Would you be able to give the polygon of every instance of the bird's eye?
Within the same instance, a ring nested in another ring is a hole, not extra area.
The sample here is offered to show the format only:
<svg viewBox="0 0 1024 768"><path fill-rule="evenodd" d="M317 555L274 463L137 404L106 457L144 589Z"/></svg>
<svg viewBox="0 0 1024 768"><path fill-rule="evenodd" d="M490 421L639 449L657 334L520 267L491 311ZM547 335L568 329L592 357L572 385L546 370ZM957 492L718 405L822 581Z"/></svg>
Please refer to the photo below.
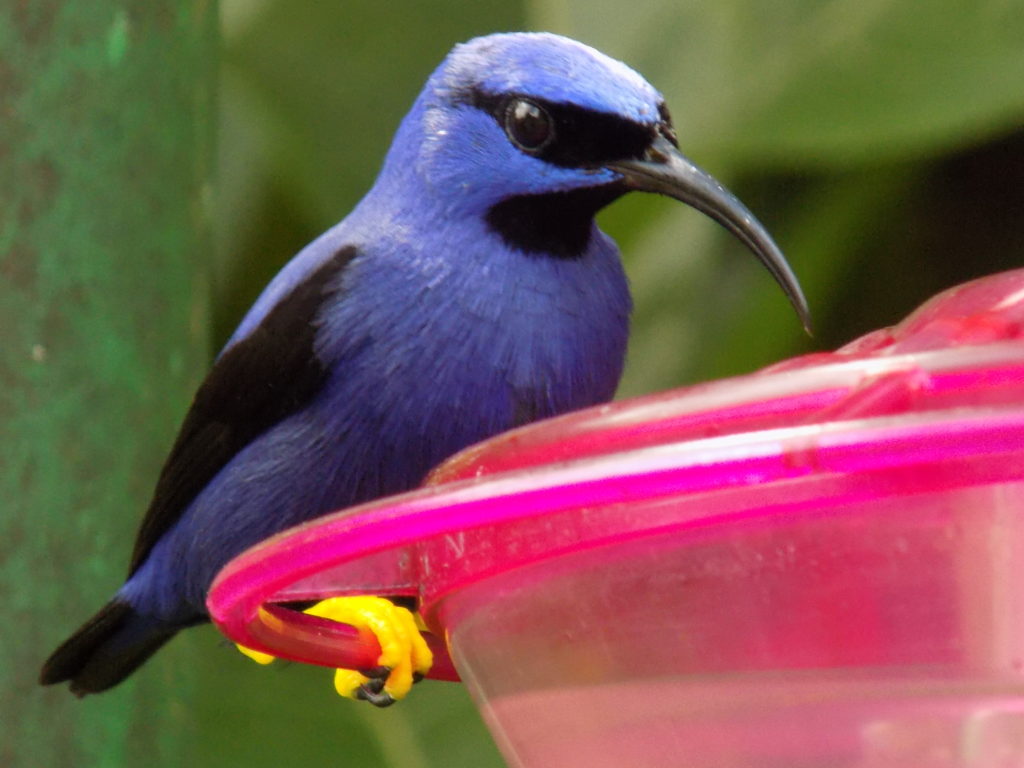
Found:
<svg viewBox="0 0 1024 768"><path fill-rule="evenodd" d="M554 137L553 121L545 109L533 102L525 99L512 99L506 107L504 125L506 133L511 141L522 150L533 153L539 151L550 143Z"/></svg>

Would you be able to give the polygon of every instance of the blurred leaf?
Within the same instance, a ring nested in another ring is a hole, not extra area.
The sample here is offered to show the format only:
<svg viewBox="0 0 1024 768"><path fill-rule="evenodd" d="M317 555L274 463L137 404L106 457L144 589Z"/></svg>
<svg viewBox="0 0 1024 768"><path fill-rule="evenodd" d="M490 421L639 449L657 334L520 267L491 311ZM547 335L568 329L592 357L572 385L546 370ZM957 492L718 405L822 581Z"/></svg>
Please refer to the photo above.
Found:
<svg viewBox="0 0 1024 768"><path fill-rule="evenodd" d="M767 3L754 0L685 1L639 0L626 4L608 0L534 0L536 14L567 25L559 29L628 62L664 91L676 118L684 146L699 154L727 154L732 162L816 166L930 153L1008 130L1024 116L1024 4L1018 0L934 0L926 5L888 0L801 0Z"/></svg>
<svg viewBox="0 0 1024 768"><path fill-rule="evenodd" d="M491 738L464 688L458 684L427 681L417 686L408 698L385 711L341 698L334 692L331 669L279 662L263 668L246 659L209 626L182 635L165 653L184 655L189 650L201 659L202 695L194 717L199 725L197 750L200 768L242 765L252 768L288 765L418 768L484 768L503 765Z"/></svg>
<svg viewBox="0 0 1024 768"><path fill-rule="evenodd" d="M700 378L717 378L739 374L812 349L829 349L850 340L850 334L839 339L829 338L831 309L847 275L872 249L880 227L891 223L889 212L913 187L916 175L909 167L900 167L881 172L849 174L810 185L798 196L802 203L775 233L793 255L792 266L799 275L818 327L815 338L809 339L801 332L790 308L777 291L759 276L755 285L746 271L741 277L745 284L737 293L743 297L739 305L724 307L729 344L717 344L705 338L698 352ZM902 313L895 306L888 322L896 322ZM726 279L724 266L719 278Z"/></svg>

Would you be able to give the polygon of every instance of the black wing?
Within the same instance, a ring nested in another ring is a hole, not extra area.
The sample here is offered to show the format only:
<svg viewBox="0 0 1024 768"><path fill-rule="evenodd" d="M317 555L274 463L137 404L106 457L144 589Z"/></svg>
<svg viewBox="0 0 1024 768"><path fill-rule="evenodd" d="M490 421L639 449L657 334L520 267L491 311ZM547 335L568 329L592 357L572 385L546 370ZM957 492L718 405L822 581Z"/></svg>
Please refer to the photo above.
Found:
<svg viewBox="0 0 1024 768"><path fill-rule="evenodd" d="M328 372L314 350L316 316L329 286L337 285L336 278L358 253L354 247L347 245L283 298L248 337L238 342L220 356L198 390L159 477L152 500L140 528L131 559L129 576L136 571L159 539L171 528L194 498L237 453L267 429L308 404L319 391Z"/></svg>

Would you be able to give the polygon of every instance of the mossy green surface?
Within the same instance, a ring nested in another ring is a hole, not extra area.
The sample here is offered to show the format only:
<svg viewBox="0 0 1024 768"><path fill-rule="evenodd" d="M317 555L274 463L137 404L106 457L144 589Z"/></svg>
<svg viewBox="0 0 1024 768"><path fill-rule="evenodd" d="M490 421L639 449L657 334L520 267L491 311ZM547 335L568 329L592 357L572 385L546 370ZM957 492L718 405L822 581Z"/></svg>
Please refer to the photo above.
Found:
<svg viewBox="0 0 1024 768"><path fill-rule="evenodd" d="M54 647L109 598L124 577L131 538L147 502L155 474L207 358L209 232L208 207L217 30L216 5L205 2L51 2L30 0L0 5L0 469L0 581L4 628L0 635L0 764L7 766L168 766L185 764L194 674L186 659L157 659L149 673L108 694L78 701L62 686L43 690L36 682L41 662Z"/></svg>

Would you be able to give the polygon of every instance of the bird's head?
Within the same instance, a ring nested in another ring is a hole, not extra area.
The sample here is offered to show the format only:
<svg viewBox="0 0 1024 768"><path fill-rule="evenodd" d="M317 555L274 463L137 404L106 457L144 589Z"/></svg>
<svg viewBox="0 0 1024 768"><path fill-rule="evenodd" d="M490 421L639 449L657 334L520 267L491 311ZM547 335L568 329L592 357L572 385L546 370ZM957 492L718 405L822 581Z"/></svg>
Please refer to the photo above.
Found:
<svg viewBox="0 0 1024 768"><path fill-rule="evenodd" d="M752 250L776 278L807 327L808 310L797 280L771 237L743 204L714 179L680 154L668 107L660 93L631 68L579 42L547 33L513 33L484 36L455 47L432 75L402 127L389 156L387 170L409 182L412 173L425 194L450 214L482 217L491 230L511 246L532 254L572 259L585 251L593 232L593 215L601 208L630 190L657 192L682 201L717 220Z"/></svg>

